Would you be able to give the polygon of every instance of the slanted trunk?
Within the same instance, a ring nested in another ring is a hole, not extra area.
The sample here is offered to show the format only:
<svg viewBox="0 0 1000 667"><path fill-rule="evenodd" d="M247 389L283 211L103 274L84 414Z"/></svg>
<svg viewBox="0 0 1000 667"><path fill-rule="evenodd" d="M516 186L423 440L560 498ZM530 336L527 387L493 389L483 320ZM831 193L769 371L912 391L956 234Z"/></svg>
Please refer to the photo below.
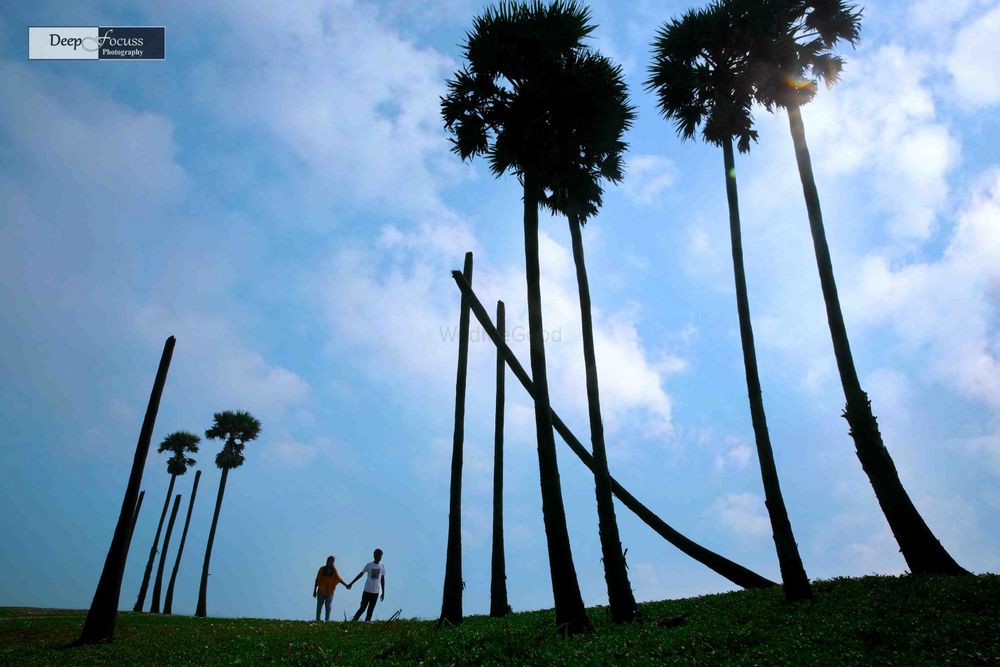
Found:
<svg viewBox="0 0 1000 667"><path fill-rule="evenodd" d="M440 619L453 624L459 624L463 618L462 600L463 592L461 526L461 499L463 456L465 404L470 319L468 300L463 296L461 300L459 330L459 345L457 369L452 462L451 470L449 523L442 607ZM465 254L464 277L471 285L473 266L472 252Z"/></svg>
<svg viewBox="0 0 1000 667"><path fill-rule="evenodd" d="M134 518L137 512L137 499L154 426L176 339L171 336L166 339L138 440L131 470L115 530L104 565L78 644L88 644L113 641L120 596L121 582L128 553Z"/></svg>
<svg viewBox="0 0 1000 667"><path fill-rule="evenodd" d="M142 612L153 567L159 544L159 540L177 475L171 474L167 492L159 521L144 572L137 600L133 609L134 612Z"/></svg>
<svg viewBox="0 0 1000 667"><path fill-rule="evenodd" d="M543 519L547 542L551 580L553 589L557 628L571 634L589 632L591 627L583 602L573 561L561 490L555 446L548 386L544 345L544 330L541 302L538 236L538 203L541 193L532 176L524 174L524 225L529 336L531 368L535 386L535 414Z"/></svg>
<svg viewBox="0 0 1000 667"><path fill-rule="evenodd" d="M173 527L177 514L182 495L176 494L175 500L167 526L167 528L164 538L163 546L155 579L150 611L158 614L160 611L160 605L161 591L165 562Z"/></svg>
<svg viewBox="0 0 1000 667"><path fill-rule="evenodd" d="M855 367L840 303L817 190L800 110L796 105L787 109L800 178L805 198L819 274L835 356L846 401L843 416L847 419L858 457L869 480L910 571L916 574L939 574L964 575L969 573L956 562L935 537L913 504L901 482L891 457L884 445L868 396L862 389Z"/></svg>
<svg viewBox="0 0 1000 667"><path fill-rule="evenodd" d="M184 525L182 532L177 554L168 585L164 603L163 613L166 615L172 614L172 605L174 588L185 544L194 505L201 475L201 470L197 470L195 474L192 491Z"/></svg>
<svg viewBox="0 0 1000 667"><path fill-rule="evenodd" d="M223 500L229 469L223 467L220 480L219 488L205 554L196 611L196 616L203 617L207 617L207 589L211 556L221 507Z"/></svg>
<svg viewBox="0 0 1000 667"><path fill-rule="evenodd" d="M497 347L496 370L496 389L493 500L493 518L491 576L491 594L490 617L504 617L510 610L507 593L503 527L503 449L504 427L505 377L505 364L501 350ZM503 301L497 301L497 326L501 332L505 332L505 311ZM463 294L463 302L467 304L468 300Z"/></svg>
<svg viewBox="0 0 1000 667"><path fill-rule="evenodd" d="M667 541L685 554L737 585L747 589L774 587L776 583L704 547L678 532L634 497L611 476L611 490L620 501L641 520ZM452 276L460 291L470 299L472 311L492 341L502 353L507 365L532 399L536 396L535 386L525 369L493 325L486 310L458 271L453 271ZM593 472L593 457L552 409L551 416L553 426L576 456Z"/></svg>
<svg viewBox="0 0 1000 667"><path fill-rule="evenodd" d="M611 489L600 402L592 317L591 300L583 246L580 219L570 214L569 219L580 304L589 416L594 465L595 488L604 573L608 592L611 617L615 623L630 622L636 617L637 609L627 572L627 567L621 544Z"/></svg>
<svg viewBox="0 0 1000 667"><path fill-rule="evenodd" d="M792 601L812 598L810 584L803 566L781 492L766 420L758 371L744 266L737 185L732 140L728 139L723 145L725 171L738 316L750 409L765 498L786 598Z"/></svg>
<svg viewBox="0 0 1000 667"><path fill-rule="evenodd" d="M133 515L128 539L130 544L132 538L137 521L138 516L142 505L144 497L144 490L140 491Z"/></svg>

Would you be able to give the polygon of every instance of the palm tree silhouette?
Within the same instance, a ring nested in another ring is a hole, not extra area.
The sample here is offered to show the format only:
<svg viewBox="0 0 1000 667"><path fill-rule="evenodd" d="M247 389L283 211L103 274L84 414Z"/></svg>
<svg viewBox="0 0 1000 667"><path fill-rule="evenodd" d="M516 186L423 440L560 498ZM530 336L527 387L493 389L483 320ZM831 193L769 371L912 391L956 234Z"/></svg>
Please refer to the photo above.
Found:
<svg viewBox="0 0 1000 667"><path fill-rule="evenodd" d="M187 469L196 463L195 459L186 457L188 453L197 453L200 440L199 436L189 432L179 431L167 436L158 448L158 453L172 452L173 456L168 459L168 471L171 475L170 491L172 490L175 478L186 473ZM174 517L172 515L164 541L164 545L156 575L150 611L154 613L159 613L160 607L161 592L166 553Z"/></svg>
<svg viewBox="0 0 1000 667"><path fill-rule="evenodd" d="M157 453L174 452L167 462L167 471L170 476L167 492L162 510L143 576L138 596L133 611L142 612L162 529L177 476L185 474L188 466L195 464L195 460L186 457L186 452L197 453L200 440L196 435L186 432L179 431L168 435L158 447ZM152 611L159 613L159 587L154 592L154 607Z"/></svg>
<svg viewBox="0 0 1000 667"><path fill-rule="evenodd" d="M508 600L506 578L503 520L503 460L505 385L505 374L506 366L502 352L498 346L496 353L496 379L494 457L492 543L491 556L490 617L503 617L511 611ZM505 332L505 307L503 301L497 301L497 327L501 332ZM470 300L463 293L463 300Z"/></svg>
<svg viewBox="0 0 1000 667"><path fill-rule="evenodd" d="M661 113L674 122L677 132L685 139L693 138L700 125L705 141L723 148L738 315L750 409L766 502L786 596L790 601L811 597L811 588L799 554L781 492L767 426L760 385L745 277L733 143L735 138L740 152L746 153L757 137L751 112L754 99L748 45L749 31L739 32L740 25L734 19L739 4L716 2L701 10L693 10L661 27L653 44L654 55L647 86L656 92Z"/></svg>
<svg viewBox="0 0 1000 667"><path fill-rule="evenodd" d="M225 411L214 414L213 424L205 433L205 438L223 440L223 448L217 455L215 460L217 467L222 470L218 492L204 560L196 612L197 616L203 617L207 616L207 588L211 555L219 517L229 471L242 465L245 460L243 452L246 443L256 439L260 435L261 423L247 411Z"/></svg>
<svg viewBox="0 0 1000 667"><path fill-rule="evenodd" d="M591 626L584 607L572 556L561 491L550 408L543 335L544 330L539 279L538 208L573 143L572 109L577 100L566 99L560 91L575 74L566 67L593 29L588 10L570 1L545 4L537 1L530 3L502 3L477 17L464 45L465 66L448 83L448 95L442 99L442 115L456 152L463 160L485 155L495 176L512 171L523 185L525 253L531 368L535 386L535 419L543 513L557 625L571 634L589 631Z"/></svg>
<svg viewBox="0 0 1000 667"><path fill-rule="evenodd" d="M928 527L901 483L893 461L884 443L867 394L862 388L855 365L841 307L800 107L813 99L820 79L830 86L838 80L844 62L831 51L841 40L855 46L860 38L861 10L841 0L767 0L745 14L743 20L754 24L755 42L752 48L758 100L769 109L780 107L786 109L806 205L835 357L846 401L843 415L848 421L859 459L908 566L913 573L970 574L951 557Z"/></svg>
<svg viewBox="0 0 1000 667"><path fill-rule="evenodd" d="M604 56L592 51L580 51L569 59L568 68L576 75L566 78L566 84L573 87L561 92L574 105L573 114L574 135L577 145L560 174L554 180L551 193L545 200L546 206L555 213L566 215L569 224L579 294L589 418L594 464L595 489L603 563L612 620L617 623L631 622L635 617L637 608L629 580L614 507L601 412L590 294L581 230L587 219L596 214L602 203L602 178L619 183L623 177L622 154L627 147L621 137L635 118L634 107L629 104L627 90L621 69Z"/></svg>
<svg viewBox="0 0 1000 667"><path fill-rule="evenodd" d="M181 559L183 554L190 522L202 472L198 469L195 473L189 504L181 537L164 600L163 610L163 614L168 615L172 613L172 605L174 589Z"/></svg>

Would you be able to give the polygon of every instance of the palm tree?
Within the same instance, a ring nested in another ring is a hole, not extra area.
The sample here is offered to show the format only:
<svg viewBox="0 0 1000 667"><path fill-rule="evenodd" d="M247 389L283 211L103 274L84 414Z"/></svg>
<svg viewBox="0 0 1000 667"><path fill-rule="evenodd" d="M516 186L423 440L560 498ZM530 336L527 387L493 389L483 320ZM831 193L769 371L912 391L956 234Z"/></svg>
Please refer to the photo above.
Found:
<svg viewBox="0 0 1000 667"><path fill-rule="evenodd" d="M535 386L535 419L543 512L557 625L570 634L589 631L591 626L584 607L573 561L560 485L549 399L539 278L538 206L573 143L573 105L582 101L561 95L574 73L566 67L593 29L588 10L572 2L530 3L502 3L477 17L463 47L466 64L448 83L448 95L442 99L442 114L455 151L463 160L485 155L495 176L512 171L523 186L525 253L531 368Z"/></svg>
<svg viewBox="0 0 1000 667"><path fill-rule="evenodd" d="M217 455L215 461L217 466L222 472L204 560L196 612L196 616L203 617L207 616L207 587L212 549L229 471L242 465L245 460L243 452L246 443L256 439L260 435L261 423L247 411L225 411L214 414L213 424L205 433L205 438L223 440L223 448Z"/></svg>
<svg viewBox="0 0 1000 667"><path fill-rule="evenodd" d="M151 613L160 613L160 593L162 584L165 562L174 525L182 497L181 493L174 496L174 502L168 522L163 544L163 549L161 553L154 586L154 591L150 609Z"/></svg>
<svg viewBox="0 0 1000 667"><path fill-rule="evenodd" d="M198 453L198 443L202 441L198 436L187 431L177 431L165 437L156 451L161 454L165 452L173 452L173 456L167 459L167 471L170 475L170 485L167 490L167 499L163 506L164 514L167 508L166 502L170 502L170 495L174 489L174 482L178 475L183 475L189 468L195 464L195 460L186 455ZM165 537L163 543L163 553L160 557L160 565L156 573L156 580L153 586L153 598L149 610L155 614L160 613L160 593L163 583L163 566L167 553L167 541L170 537ZM156 545L159 541L160 533L160 528L163 524L163 514L160 518L160 526L156 530L156 538L153 542L153 550L151 557L156 554ZM140 602L145 593L145 586L139 591ZM167 527L167 536L170 536L170 527L173 523L173 517ZM141 605L137 602L137 611L142 611ZM146 570L147 575L151 563L147 563Z"/></svg>
<svg viewBox="0 0 1000 667"><path fill-rule="evenodd" d="M462 573L461 508L461 491L463 458L465 405L470 317L468 300L462 296L460 309L459 346L457 368L455 414L450 489L449 528L448 532L442 606L440 619L456 625L463 619L462 599L463 584ZM473 257L471 251L465 254L464 277L471 284L473 268Z"/></svg>
<svg viewBox="0 0 1000 667"><path fill-rule="evenodd" d="M122 580L138 506L137 500L160 401L165 384L176 340L174 336L169 336L165 342L136 447L130 474L116 526L100 578L79 639L77 643L81 645L113 641Z"/></svg>
<svg viewBox="0 0 1000 667"><path fill-rule="evenodd" d="M603 564L612 620L617 623L630 622L635 618L637 607L628 576L613 502L600 402L589 283L585 261L581 230L588 218L596 213L602 202L601 178L620 183L623 176L622 154L627 147L621 137L635 119L634 107L630 106L621 68L612 64L610 60L594 52L586 52L570 64L577 75L570 81L579 86L580 94L570 96L579 102L575 109L575 122L582 131L576 133L578 147L545 203L554 213L566 215L570 229L580 303L585 371L594 466L595 486Z"/></svg>
<svg viewBox="0 0 1000 667"><path fill-rule="evenodd" d="M195 474L192 491L178 549L168 585L163 607L163 612L166 616L172 613L172 606L174 587L186 541L187 534L199 485L201 474L201 470L197 470Z"/></svg>
<svg viewBox="0 0 1000 667"><path fill-rule="evenodd" d="M658 95L659 108L665 117L674 121L678 133L685 139L693 138L700 125L705 140L723 149L737 305L750 409L766 502L786 596L790 601L811 597L811 588L800 558L781 492L765 417L755 350L744 267L733 143L735 138L740 152L747 152L756 138L751 111L753 100L746 33L738 32L732 5L716 2L701 10L693 10L661 27L653 46L654 56L647 85Z"/></svg>
<svg viewBox="0 0 1000 667"><path fill-rule="evenodd" d="M969 573L956 562L930 530L902 485L893 461L884 443L867 394L862 388L854 362L840 302L800 107L812 100L819 79L829 86L838 80L844 62L831 52L838 42L845 41L854 46L860 39L861 10L841 0L771 0L757 3L756 11L746 12L743 20L753 24L755 39L753 50L758 100L768 108L781 107L786 109L809 221L834 352L846 402L843 415L848 422L858 457L908 566L913 573L964 575Z"/></svg>
<svg viewBox="0 0 1000 667"><path fill-rule="evenodd" d="M510 612L506 582L503 524L503 457L505 382L505 363L501 349L498 346L496 364L496 386L493 497L492 553L491 558L490 617L502 617ZM501 332L505 332L505 307L503 301L497 301L497 327ZM463 301L470 300L463 293Z"/></svg>

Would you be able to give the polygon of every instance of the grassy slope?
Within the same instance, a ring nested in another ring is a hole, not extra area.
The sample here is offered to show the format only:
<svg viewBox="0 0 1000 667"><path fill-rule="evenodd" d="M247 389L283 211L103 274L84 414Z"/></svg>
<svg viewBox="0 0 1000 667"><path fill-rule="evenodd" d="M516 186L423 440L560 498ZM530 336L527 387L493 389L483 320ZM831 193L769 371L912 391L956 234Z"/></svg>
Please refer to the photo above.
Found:
<svg viewBox="0 0 1000 667"><path fill-rule="evenodd" d="M114 645L79 648L67 647L78 635L83 619L82 612L0 609L0 664L249 664L267 662L309 665L383 662L445 664L661 664L665 662L750 665L755 664L1000 664L1000 575L984 575L970 578L872 577L815 582L816 600L791 606L783 601L779 590L749 591L642 604L642 622L624 628L607 623L604 607L589 610L598 630L591 636L566 640L556 636L549 611L522 613L500 620L472 616L461 627L438 630L428 621L354 624L248 619L203 619L122 613Z"/></svg>

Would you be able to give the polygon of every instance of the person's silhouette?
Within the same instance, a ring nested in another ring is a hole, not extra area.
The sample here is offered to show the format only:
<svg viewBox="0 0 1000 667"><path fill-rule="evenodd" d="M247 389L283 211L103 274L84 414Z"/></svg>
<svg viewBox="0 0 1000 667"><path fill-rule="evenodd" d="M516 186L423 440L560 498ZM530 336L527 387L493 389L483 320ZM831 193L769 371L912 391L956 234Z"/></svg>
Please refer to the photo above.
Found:
<svg viewBox="0 0 1000 667"><path fill-rule="evenodd" d="M327 559L326 565L318 570L314 583L313 596L317 599L316 614L316 621L320 620L321 609L325 606L325 620L329 622L332 601L335 588L338 583L343 584L348 590L351 586L345 583L334 566L335 559L331 554Z"/></svg>
<svg viewBox="0 0 1000 667"><path fill-rule="evenodd" d="M385 567L381 562L383 553L381 549L374 549L374 560L368 563L346 587L350 588L362 575L366 578L360 606L353 618L354 622L358 620L363 612L367 609L366 621L371 621L372 616L377 600L384 600L385 590Z"/></svg>

